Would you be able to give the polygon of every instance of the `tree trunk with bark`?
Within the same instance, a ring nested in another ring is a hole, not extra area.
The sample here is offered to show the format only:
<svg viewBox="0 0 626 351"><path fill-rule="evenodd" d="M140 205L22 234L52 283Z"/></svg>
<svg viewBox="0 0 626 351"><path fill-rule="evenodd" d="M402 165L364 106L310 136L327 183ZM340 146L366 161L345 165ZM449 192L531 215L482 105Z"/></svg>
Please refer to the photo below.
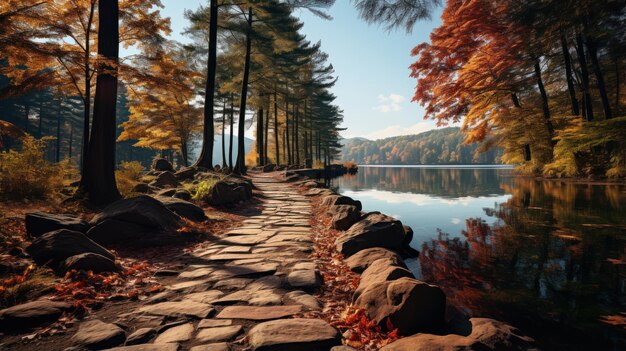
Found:
<svg viewBox="0 0 626 351"><path fill-rule="evenodd" d="M252 14L253 16L252 8L248 8L248 13L246 33L246 48L241 95L239 116L238 125L238 152L235 172L239 174L246 174L245 163L245 142L244 138L245 130L245 118L247 103L248 82L249 78L251 53L252 29Z"/></svg>

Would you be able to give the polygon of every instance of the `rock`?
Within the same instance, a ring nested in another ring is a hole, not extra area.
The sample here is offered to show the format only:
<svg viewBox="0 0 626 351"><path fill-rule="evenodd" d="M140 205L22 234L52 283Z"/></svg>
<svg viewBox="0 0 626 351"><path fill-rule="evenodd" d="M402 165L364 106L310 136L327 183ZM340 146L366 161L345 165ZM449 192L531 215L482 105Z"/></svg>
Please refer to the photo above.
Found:
<svg viewBox="0 0 626 351"><path fill-rule="evenodd" d="M182 189L180 189L176 191L176 193L172 196L175 198L181 199L186 201L190 201L192 199L192 195L188 190Z"/></svg>
<svg viewBox="0 0 626 351"><path fill-rule="evenodd" d="M252 190L250 185L244 182L219 180L210 190L208 195L205 199L208 204L215 206L237 203L243 201L250 199L252 196Z"/></svg>
<svg viewBox="0 0 626 351"><path fill-rule="evenodd" d="M275 170L276 166L277 165L271 164L269 164L262 167L262 169L263 172L271 172Z"/></svg>
<svg viewBox="0 0 626 351"><path fill-rule="evenodd" d="M218 314L216 318L223 319L236 319L259 320L259 321L277 319L291 316L301 312L303 307L299 305L287 305L285 306L229 306L225 308Z"/></svg>
<svg viewBox="0 0 626 351"><path fill-rule="evenodd" d="M335 205L330 207L328 213L332 215L331 223L333 228L335 229L344 231L349 229L352 225L359 221L361 216L359 211L356 206L350 205Z"/></svg>
<svg viewBox="0 0 626 351"><path fill-rule="evenodd" d="M42 299L10 307L0 311L0 331L6 332L9 331L15 331L35 328L55 322L63 313L71 308L71 304Z"/></svg>
<svg viewBox="0 0 626 351"><path fill-rule="evenodd" d="M303 306L307 309L312 310L321 310L322 305L317 298L311 295L299 290L295 290L285 294L283 299L285 304L298 304Z"/></svg>
<svg viewBox="0 0 626 351"><path fill-rule="evenodd" d="M219 327L230 326L232 325L232 320L222 319L204 319L199 322L199 323L197 327L198 329L209 328Z"/></svg>
<svg viewBox="0 0 626 351"><path fill-rule="evenodd" d="M153 160L151 168L156 171L170 171L170 172L174 170L172 165L167 159L161 158L157 158Z"/></svg>
<svg viewBox="0 0 626 351"><path fill-rule="evenodd" d="M208 343L224 341L229 341L237 335L242 332L242 326L238 325L231 325L233 326L228 326L208 328L204 328L200 330L196 336L195 341L202 343Z"/></svg>
<svg viewBox="0 0 626 351"><path fill-rule="evenodd" d="M173 301L163 302L152 305L143 306L138 310L141 312L155 315L168 316L187 316L202 319L206 318L215 311L210 305L189 300L184 300L175 302Z"/></svg>
<svg viewBox="0 0 626 351"><path fill-rule="evenodd" d="M112 348L105 351L179 351L179 345L171 343L172 344L145 344L128 346Z"/></svg>
<svg viewBox="0 0 626 351"><path fill-rule="evenodd" d="M154 328L140 328L127 337L125 345L134 345L148 343L156 336L157 332Z"/></svg>
<svg viewBox="0 0 626 351"><path fill-rule="evenodd" d="M351 198L346 196L340 195L330 195L325 197L322 201L322 205L328 207L339 205L349 205L357 207L357 211L362 211L362 205L360 201Z"/></svg>
<svg viewBox="0 0 626 351"><path fill-rule="evenodd" d="M497 350L529 350L535 348L534 341L532 338L523 335L515 328L502 322L485 318L471 318L470 322L472 326L472 331L468 336L453 334L444 335L422 334L418 334L401 339L382 348L381 351L419 351L423 350L436 351L467 351L474 350L478 351Z"/></svg>
<svg viewBox="0 0 626 351"><path fill-rule="evenodd" d="M151 228L139 224L113 219L105 219L93 227L86 233L87 237L101 245L106 245L140 241L140 240L149 236L152 230Z"/></svg>
<svg viewBox="0 0 626 351"><path fill-rule="evenodd" d="M319 187L319 184L315 181L307 181L303 183L303 186L310 189Z"/></svg>
<svg viewBox="0 0 626 351"><path fill-rule="evenodd" d="M193 179L198 171L197 168L193 167L184 167L176 172L175 174L176 178L180 181L190 180Z"/></svg>
<svg viewBox="0 0 626 351"><path fill-rule="evenodd" d="M228 351L230 350L227 343L211 343L213 344L201 345L195 346L190 349L190 351Z"/></svg>
<svg viewBox="0 0 626 351"><path fill-rule="evenodd" d="M145 227L157 229L172 228L177 229L180 224L180 217L171 211L159 201L150 196L143 195L117 201L109 205L100 213L95 216L91 222L94 226L108 219L114 219L125 222L137 224Z"/></svg>
<svg viewBox="0 0 626 351"><path fill-rule="evenodd" d="M178 180L174 174L170 171L167 171L160 173L155 180L150 183L150 185L156 187L160 188L167 187L176 187L180 186L180 184Z"/></svg>
<svg viewBox="0 0 626 351"><path fill-rule="evenodd" d="M350 268L353 272L361 273L375 261L382 258L388 259L396 266L404 268L407 268L401 256L393 251L383 248L375 247L362 250L344 260L344 261Z"/></svg>
<svg viewBox="0 0 626 351"><path fill-rule="evenodd" d="M189 341L191 339L194 332L194 327L192 323L187 323L178 326L172 327L166 330L158 336L154 342L154 344L174 343L181 342Z"/></svg>
<svg viewBox="0 0 626 351"><path fill-rule="evenodd" d="M83 253L85 254L75 255L67 258L62 265L62 268L64 272L75 270L91 271L95 273L110 272L117 272L121 271L121 267L112 260L99 254L91 253Z"/></svg>
<svg viewBox="0 0 626 351"><path fill-rule="evenodd" d="M343 345L341 346L336 346L330 349L330 351L357 351L357 350L353 348L348 346Z"/></svg>
<svg viewBox="0 0 626 351"><path fill-rule="evenodd" d="M61 229L66 229L84 233L90 228L89 223L77 217L65 214L52 214L40 212L26 213L25 219L26 231L31 238L35 238L49 232Z"/></svg>
<svg viewBox="0 0 626 351"><path fill-rule="evenodd" d="M158 197L171 197L176 193L177 189L175 188L167 188L169 189L164 189L157 192L156 195Z"/></svg>
<svg viewBox="0 0 626 351"><path fill-rule="evenodd" d="M315 188L308 190L305 194L305 196L326 196L335 195L337 194L330 189L322 188Z"/></svg>
<svg viewBox="0 0 626 351"><path fill-rule="evenodd" d="M297 288L306 289L313 289L321 286L323 280L318 270L312 269L306 270L297 270L293 271L287 276L287 280L290 286Z"/></svg>
<svg viewBox="0 0 626 351"><path fill-rule="evenodd" d="M387 248L391 250L396 250L402 247L405 233L401 222L393 218L377 212L373 212L368 214L358 222L351 226L349 230L336 239L335 243L337 250L347 257L367 248L378 247Z"/></svg>
<svg viewBox="0 0 626 351"><path fill-rule="evenodd" d="M362 273L359 284L353 296L353 300L358 299L362 292L372 286L382 284L388 281L396 280L403 277L415 278L413 274L408 269L397 266L395 266L393 260L382 258L375 261Z"/></svg>
<svg viewBox="0 0 626 351"><path fill-rule="evenodd" d="M163 203L168 209L182 217L196 222L200 222L204 221L208 219L204 212L204 210L198 206L192 203L178 198L170 197L157 197L157 199Z"/></svg>
<svg viewBox="0 0 626 351"><path fill-rule="evenodd" d="M115 259L114 255L110 252L90 239L82 233L65 229L59 230L47 233L35 239L26 250L36 263L40 265L48 264L52 267L56 267L69 257L86 253L95 253L105 257L111 260Z"/></svg>
<svg viewBox="0 0 626 351"><path fill-rule="evenodd" d="M439 332L443 328L445 311L445 295L440 288L408 277L404 277L399 279L369 286L361 294L355 302L355 306L364 308L370 320L384 327L388 318L394 327L398 328L400 335L410 335L420 332Z"/></svg>
<svg viewBox="0 0 626 351"><path fill-rule="evenodd" d="M315 319L284 319L261 323L252 328L248 333L249 343L252 349L256 351L287 351L291 350L308 351L327 350L333 346L340 344L340 334L331 326L323 320Z"/></svg>
<svg viewBox="0 0 626 351"><path fill-rule="evenodd" d="M77 333L72 337L72 341L77 345L86 347L91 350L101 350L117 346L123 344L126 339L126 335L123 329L114 324L109 323L105 323L99 320L92 320L90 321L82 322L79 326Z"/></svg>
<svg viewBox="0 0 626 351"><path fill-rule="evenodd" d="M133 187L132 192L137 193L141 193L146 194L154 192L155 188L154 188L148 184L144 183L138 183Z"/></svg>

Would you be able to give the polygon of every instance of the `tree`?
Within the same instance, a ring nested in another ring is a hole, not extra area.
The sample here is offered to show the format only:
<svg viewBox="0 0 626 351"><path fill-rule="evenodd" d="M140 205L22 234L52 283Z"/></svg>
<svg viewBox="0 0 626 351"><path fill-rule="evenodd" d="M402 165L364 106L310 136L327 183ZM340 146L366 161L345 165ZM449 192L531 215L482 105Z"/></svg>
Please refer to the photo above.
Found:
<svg viewBox="0 0 626 351"><path fill-rule="evenodd" d="M361 17L368 22L384 24L387 30L403 27L407 32L411 32L416 22L423 19L430 19L432 9L441 4L441 0L352 0L357 8Z"/></svg>
<svg viewBox="0 0 626 351"><path fill-rule="evenodd" d="M116 186L115 173L115 144L116 122L116 108L118 84L119 36L119 8L118 1L104 0L99 0L98 54L102 58L96 80L96 90L94 102L94 109L93 124L88 152L84 161L85 168L80 187L86 194L91 202L99 205L109 203L120 198L119 192Z"/></svg>

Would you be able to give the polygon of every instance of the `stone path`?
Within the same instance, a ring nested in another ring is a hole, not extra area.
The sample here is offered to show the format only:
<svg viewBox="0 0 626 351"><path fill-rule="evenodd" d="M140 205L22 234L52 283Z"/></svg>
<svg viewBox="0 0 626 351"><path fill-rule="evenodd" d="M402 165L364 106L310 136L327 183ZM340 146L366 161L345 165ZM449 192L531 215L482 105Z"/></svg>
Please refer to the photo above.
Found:
<svg viewBox="0 0 626 351"><path fill-rule="evenodd" d="M323 281L315 263L308 257L313 249L313 236L310 225L311 205L307 198L298 194L295 185L283 182L268 174L252 174L253 183L263 194L263 208L260 214L247 218L239 228L232 230L216 241L191 254L190 263L164 291L146 300L142 306L119 316L116 325L126 326L126 346L119 347L119 327L97 324L102 331L102 338L112 340L99 340L93 328L80 328L73 339L77 341L88 340L90 345L109 345L114 350L175 350L177 344L180 350L205 351L220 350L329 350L335 345L340 345L340 334L323 320L293 318L297 314L322 307L319 301L311 294Z"/></svg>

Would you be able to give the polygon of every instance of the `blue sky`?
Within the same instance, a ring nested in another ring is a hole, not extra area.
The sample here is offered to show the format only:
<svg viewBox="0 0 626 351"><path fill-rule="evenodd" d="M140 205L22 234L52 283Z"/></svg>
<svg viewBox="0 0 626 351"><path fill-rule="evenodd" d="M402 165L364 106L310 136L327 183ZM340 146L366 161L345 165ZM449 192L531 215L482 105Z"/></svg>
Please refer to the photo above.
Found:
<svg viewBox="0 0 626 351"><path fill-rule="evenodd" d="M398 135L414 134L435 128L435 122L423 120L423 109L418 104L410 102L413 95L416 81L409 77L409 65L415 60L410 54L411 49L421 42L428 40L430 31L440 24L440 8L433 15L433 20L419 22L410 35L401 30L388 33L376 25L369 25L358 18L358 13L349 0L338 0L329 12L333 16L333 20L329 21L319 18L306 11L297 13L304 23L303 32L312 43L321 40L323 50L329 54L329 60L333 65L339 80L333 91L337 97L336 103L344 110L344 126L347 130L341 133L346 137L363 137L375 139ZM194 9L199 5L208 2L197 0L163 0L164 7L163 15L171 17L174 40L185 41L184 37L180 35L187 23L183 15L185 8Z"/></svg>

